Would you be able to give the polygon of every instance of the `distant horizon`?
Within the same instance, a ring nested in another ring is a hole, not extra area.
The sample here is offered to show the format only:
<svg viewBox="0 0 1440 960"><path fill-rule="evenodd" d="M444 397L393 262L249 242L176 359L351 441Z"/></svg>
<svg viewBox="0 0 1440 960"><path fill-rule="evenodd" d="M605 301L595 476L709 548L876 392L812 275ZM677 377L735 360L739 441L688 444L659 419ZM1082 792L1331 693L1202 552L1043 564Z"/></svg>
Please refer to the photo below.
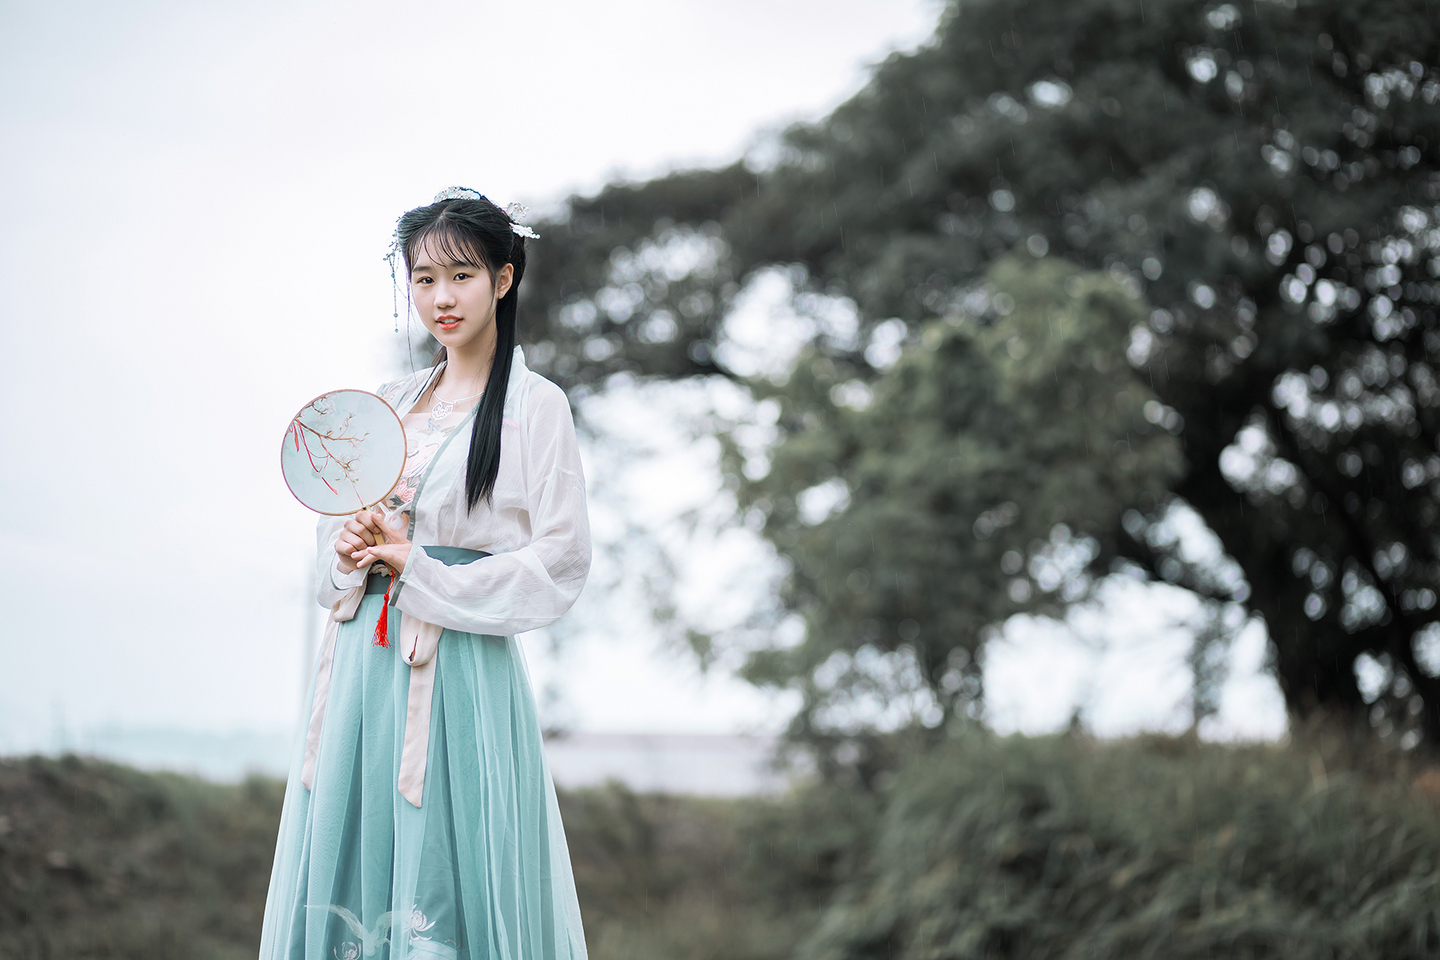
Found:
<svg viewBox="0 0 1440 960"><path fill-rule="evenodd" d="M613 778L634 789L706 795L740 795L778 791L786 777L765 768L781 739L775 735L736 733L591 732L570 730L546 735L546 754L555 781L563 787L598 786ZM0 759L16 760L32 756L58 757L75 755L151 771L196 776L214 783L237 783L253 775L285 780L297 740L297 733L276 731L207 732L172 728L110 729L93 731L86 742L18 752L0 751Z"/></svg>

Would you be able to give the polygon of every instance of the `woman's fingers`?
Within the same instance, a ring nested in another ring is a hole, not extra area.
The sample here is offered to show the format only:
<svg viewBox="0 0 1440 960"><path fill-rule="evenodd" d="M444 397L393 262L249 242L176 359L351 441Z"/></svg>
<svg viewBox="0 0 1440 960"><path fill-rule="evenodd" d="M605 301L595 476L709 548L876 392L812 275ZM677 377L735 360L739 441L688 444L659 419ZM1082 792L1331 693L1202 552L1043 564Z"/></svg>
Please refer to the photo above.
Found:
<svg viewBox="0 0 1440 960"><path fill-rule="evenodd" d="M344 529L366 545L374 545L376 541L373 534L360 518L369 518L369 513L360 512L346 522Z"/></svg>
<svg viewBox="0 0 1440 960"><path fill-rule="evenodd" d="M364 550L368 545L359 537L348 533L344 533L337 539L336 546L336 551L344 555L351 555L358 551Z"/></svg>
<svg viewBox="0 0 1440 960"><path fill-rule="evenodd" d="M380 545L367 549L366 553L370 558L382 561L393 571L397 573L403 570L407 564L411 545L407 542Z"/></svg>
<svg viewBox="0 0 1440 960"><path fill-rule="evenodd" d="M355 516L366 532L368 541L372 546L375 542L374 537L377 533L383 535L389 533L377 516L367 511L362 511Z"/></svg>
<svg viewBox="0 0 1440 960"><path fill-rule="evenodd" d="M386 522L381 516L367 512L361 512L355 516L372 535L372 539L368 541L368 545L375 545L374 535L381 535L388 543L405 542L408 528L408 516L403 513L398 516L393 524Z"/></svg>
<svg viewBox="0 0 1440 960"><path fill-rule="evenodd" d="M347 521L335 544L336 551L359 569L368 568L377 561L383 561L395 568L402 567L408 558L409 546L407 538L409 516L404 513L398 514L393 525L385 521L382 516L367 510L359 512Z"/></svg>

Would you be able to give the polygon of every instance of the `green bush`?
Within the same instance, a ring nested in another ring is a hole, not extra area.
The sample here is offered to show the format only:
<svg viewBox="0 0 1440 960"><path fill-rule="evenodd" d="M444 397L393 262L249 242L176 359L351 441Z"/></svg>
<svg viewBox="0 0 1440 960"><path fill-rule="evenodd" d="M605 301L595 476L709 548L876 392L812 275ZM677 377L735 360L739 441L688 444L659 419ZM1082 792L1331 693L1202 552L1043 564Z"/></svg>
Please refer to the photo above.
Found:
<svg viewBox="0 0 1440 960"><path fill-rule="evenodd" d="M845 884L799 954L808 960L934 958L1260 958L1419 958L1440 955L1440 830L1433 808L1410 797L1403 768L1378 775L1333 746L1217 746L1164 738L1098 743L1083 737L999 738L976 730L909 762L886 789L883 819L866 865Z"/></svg>

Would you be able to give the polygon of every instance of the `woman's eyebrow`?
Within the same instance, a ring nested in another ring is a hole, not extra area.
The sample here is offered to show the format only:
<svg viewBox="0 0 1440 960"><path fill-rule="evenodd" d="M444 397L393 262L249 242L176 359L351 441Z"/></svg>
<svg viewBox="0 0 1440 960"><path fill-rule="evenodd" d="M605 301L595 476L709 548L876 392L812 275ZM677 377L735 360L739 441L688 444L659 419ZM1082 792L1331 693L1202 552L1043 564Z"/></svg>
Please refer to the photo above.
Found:
<svg viewBox="0 0 1440 960"><path fill-rule="evenodd" d="M411 272L414 273L427 270L452 269L463 267L475 270L483 269L479 264L468 262L452 262L444 264L438 265L427 263L418 264L412 268Z"/></svg>

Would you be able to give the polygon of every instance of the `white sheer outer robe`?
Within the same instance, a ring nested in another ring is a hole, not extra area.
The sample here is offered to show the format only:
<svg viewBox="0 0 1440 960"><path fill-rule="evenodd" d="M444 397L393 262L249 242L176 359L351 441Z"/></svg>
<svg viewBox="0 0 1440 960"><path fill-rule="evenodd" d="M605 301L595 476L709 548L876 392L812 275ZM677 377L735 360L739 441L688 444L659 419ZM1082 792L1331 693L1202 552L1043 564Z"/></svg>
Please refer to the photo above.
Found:
<svg viewBox="0 0 1440 960"><path fill-rule="evenodd" d="M501 459L492 501L467 510L464 487L473 409L432 459L410 508L409 540L416 545L444 545L488 551L496 556L451 567L414 548L390 595L394 608L444 628L484 635L509 636L553 623L573 605L587 578L591 555L583 473L568 399L559 387L528 369L518 346L512 360L501 434ZM324 518L319 525L319 602L328 608L365 579L365 571L340 575L334 543L347 517ZM404 417L444 363L381 387L380 394Z"/></svg>
<svg viewBox="0 0 1440 960"><path fill-rule="evenodd" d="M591 553L584 480L569 402L561 388L525 367L522 349L515 347L503 411L500 464L491 502L466 509L465 480L471 430L478 403L433 456L409 506L411 551L391 590L390 605L402 614L396 643L413 669L399 782L401 793L416 806L421 804L436 643L442 629L503 637L546 626L567 612L579 595L590 569ZM324 681L333 650L337 622L352 617L363 592L367 570L341 574L334 545L347 517L324 517L317 528L319 602L333 610L320 660L315 701L307 740L306 787L310 787L325 705ZM443 363L382 386L378 392L403 418L444 367ZM425 554L424 545L462 547L494 554L468 563L448 565Z"/></svg>

